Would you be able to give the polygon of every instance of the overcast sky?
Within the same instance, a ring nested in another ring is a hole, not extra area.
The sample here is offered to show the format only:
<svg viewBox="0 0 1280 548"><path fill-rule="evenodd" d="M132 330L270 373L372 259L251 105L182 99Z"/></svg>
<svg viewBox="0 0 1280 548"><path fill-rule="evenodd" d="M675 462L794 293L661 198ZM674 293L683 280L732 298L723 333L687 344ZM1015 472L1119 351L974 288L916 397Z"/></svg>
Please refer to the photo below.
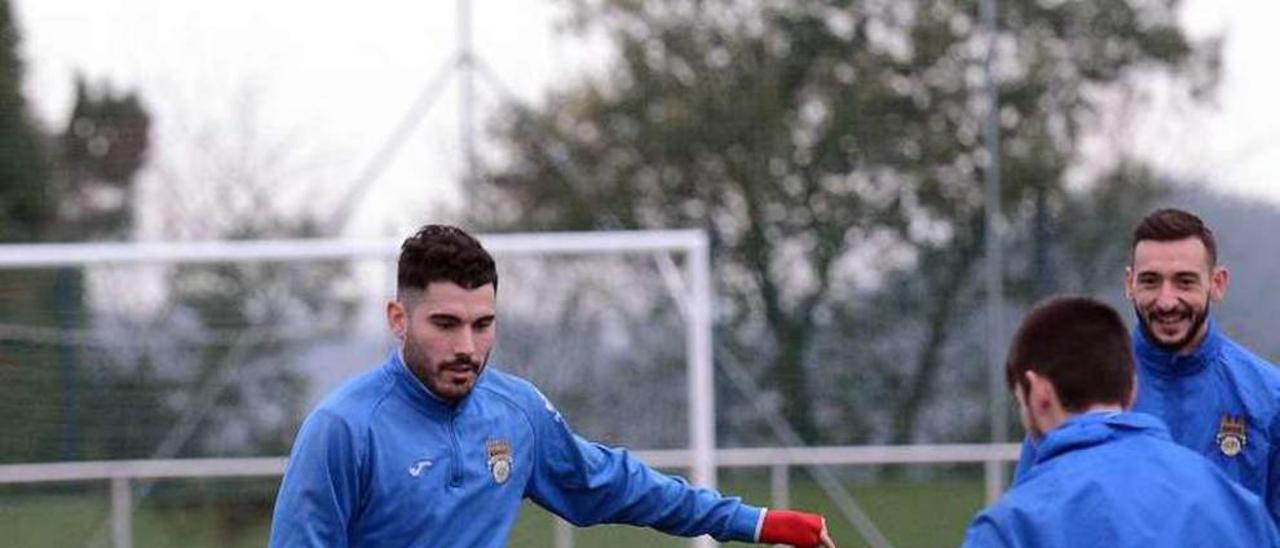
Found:
<svg viewBox="0 0 1280 548"><path fill-rule="evenodd" d="M260 140L305 150L300 176L313 188L302 195L333 206L456 51L456 3L445 1L367 0L359 3L306 0L14 0L27 66L27 91L45 123L64 125L71 98L73 76L78 70L94 82L109 81L119 88L139 90L158 117L155 135L160 154L171 152L193 131L224 127L231 120L251 117ZM1171 175L1207 181L1222 191L1280 201L1280 75L1270 58L1280 47L1274 21L1280 21L1280 3L1273 0L1190 0L1182 18L1195 35L1225 32L1225 75L1214 110L1198 113L1154 111L1133 134L1131 146ZM553 31L557 15L547 2L531 0L475 0L472 4L476 53L501 79L499 86L479 79L477 99L482 119L507 92L535 102L547 87L600 67L601 51ZM460 160L457 79L442 92L381 177L361 197L359 212L348 234L395 236L422 221L430 204L454 200ZM147 174L144 183L161 187L171 172Z"/></svg>

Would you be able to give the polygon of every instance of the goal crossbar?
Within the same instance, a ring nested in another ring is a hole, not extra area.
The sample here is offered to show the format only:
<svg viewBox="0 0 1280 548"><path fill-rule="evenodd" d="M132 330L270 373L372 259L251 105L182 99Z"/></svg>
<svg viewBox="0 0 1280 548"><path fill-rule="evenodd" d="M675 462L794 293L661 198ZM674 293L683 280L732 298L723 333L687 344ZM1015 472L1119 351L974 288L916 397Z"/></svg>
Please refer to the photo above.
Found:
<svg viewBox="0 0 1280 548"><path fill-rule="evenodd" d="M243 240L139 242L96 242L17 244L0 245L0 269L49 268L113 264L242 262L341 259L392 259L399 250L400 241L391 239L271 239L267 240ZM696 230L655 230L651 231L625 231L514 233L477 235L490 252L506 255L563 254L609 254L621 252L681 252L707 246L706 234Z"/></svg>

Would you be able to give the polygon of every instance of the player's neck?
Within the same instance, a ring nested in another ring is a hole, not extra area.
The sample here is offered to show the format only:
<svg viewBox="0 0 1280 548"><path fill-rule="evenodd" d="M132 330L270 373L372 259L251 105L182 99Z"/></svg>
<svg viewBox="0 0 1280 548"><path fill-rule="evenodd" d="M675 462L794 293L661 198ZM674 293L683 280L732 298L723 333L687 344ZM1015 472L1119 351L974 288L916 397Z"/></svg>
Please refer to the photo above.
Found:
<svg viewBox="0 0 1280 548"><path fill-rule="evenodd" d="M1100 403L1098 404L1094 404L1084 409L1080 414L1107 412L1121 412L1125 410L1121 405L1112 403Z"/></svg>
<svg viewBox="0 0 1280 548"><path fill-rule="evenodd" d="M1125 410L1121 405L1108 403L1097 403L1089 406L1078 412L1069 412L1059 407L1051 410L1040 419L1040 423L1042 426L1042 431L1046 433L1052 431L1068 421L1079 416L1096 413L1121 412Z"/></svg>
<svg viewBox="0 0 1280 548"><path fill-rule="evenodd" d="M1204 342L1207 337L1209 329L1208 321L1205 321L1200 325L1197 333L1189 342L1176 352L1180 356L1187 356L1196 352Z"/></svg>

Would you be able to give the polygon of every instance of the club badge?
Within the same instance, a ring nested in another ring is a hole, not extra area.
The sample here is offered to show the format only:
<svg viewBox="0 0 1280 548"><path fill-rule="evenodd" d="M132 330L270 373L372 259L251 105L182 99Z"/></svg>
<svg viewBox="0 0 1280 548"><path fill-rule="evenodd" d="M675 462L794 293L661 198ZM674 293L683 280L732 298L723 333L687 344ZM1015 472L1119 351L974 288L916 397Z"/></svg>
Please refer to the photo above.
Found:
<svg viewBox="0 0 1280 548"><path fill-rule="evenodd" d="M488 458L488 467L494 482L500 485L505 483L509 479L512 469L513 461L510 446L506 440L499 439L486 441L486 450Z"/></svg>
<svg viewBox="0 0 1280 548"><path fill-rule="evenodd" d="M1233 416L1225 413L1221 418L1218 432L1215 439L1222 453L1230 458L1239 454L1247 443L1246 422L1243 416Z"/></svg>

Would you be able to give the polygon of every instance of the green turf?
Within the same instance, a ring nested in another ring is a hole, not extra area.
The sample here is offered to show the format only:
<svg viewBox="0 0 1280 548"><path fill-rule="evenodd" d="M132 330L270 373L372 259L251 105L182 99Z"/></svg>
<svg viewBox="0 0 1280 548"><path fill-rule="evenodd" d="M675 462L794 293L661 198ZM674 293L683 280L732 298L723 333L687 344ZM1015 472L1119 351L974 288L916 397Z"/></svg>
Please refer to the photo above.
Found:
<svg viewBox="0 0 1280 548"><path fill-rule="evenodd" d="M237 501L235 490L220 489L215 491L190 487L157 491L137 508L133 516L136 548L179 546L183 548L263 546L269 528L270 500L263 500L260 487L240 491L249 502ZM901 548L958 545L967 522L981 505L982 489L980 480L948 480L927 482L900 481L849 485L850 491L894 545ZM0 490L0 544L7 546L85 546L97 533L107 540L108 497L104 487L46 492L32 489ZM576 547L638 548L688 546L686 540L667 537L648 530L626 526L601 526L573 530ZM850 524L842 519L831 501L813 483L793 478L790 506L827 514L833 536L841 547L864 546ZM526 504L508 544L514 547L553 548L555 535L551 515L531 504ZM753 504L769 505L767 476L744 474L722 477L721 490L741 496Z"/></svg>

